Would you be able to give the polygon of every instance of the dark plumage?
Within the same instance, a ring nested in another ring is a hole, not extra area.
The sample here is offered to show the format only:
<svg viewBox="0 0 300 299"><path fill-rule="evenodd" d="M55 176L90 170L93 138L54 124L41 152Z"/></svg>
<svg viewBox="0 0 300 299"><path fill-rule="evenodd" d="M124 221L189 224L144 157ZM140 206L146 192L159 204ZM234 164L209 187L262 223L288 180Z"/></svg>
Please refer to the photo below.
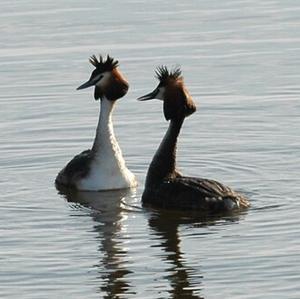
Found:
<svg viewBox="0 0 300 299"><path fill-rule="evenodd" d="M145 189L142 199L143 203L166 209L194 210L198 210L209 213L218 213L236 208L243 208L248 207L247 199L240 194L234 191L230 188L216 181L202 178L187 177L179 176L178 175L174 178L167 178L163 180L158 184L156 184Z"/></svg>
<svg viewBox="0 0 300 299"><path fill-rule="evenodd" d="M90 169L90 165L92 161L93 157L93 152L89 149L90 150L86 150L79 154L75 156L74 157L59 173L56 178L55 182L58 186L59 185L67 186L72 188L76 188L76 182L82 178L86 177L88 174Z"/></svg>
<svg viewBox="0 0 300 299"><path fill-rule="evenodd" d="M176 148L178 136L185 118L196 111L196 107L183 82L180 69L178 68L170 72L164 65L155 72L160 82L156 89L151 93L139 98L141 100L149 100L155 98L163 99L163 109L166 120L170 120L169 127L149 167L146 179L145 188L142 197L143 204L150 205L161 208L187 210L197 210L209 214L213 214L238 209L247 208L249 204L246 198L242 195L234 191L230 188L214 180L182 176L176 169Z"/></svg>
<svg viewBox="0 0 300 299"><path fill-rule="evenodd" d="M160 68L159 66L155 72L156 76L156 78L161 82L159 83L163 85L165 84L167 80L171 79L176 80L180 78L182 73L179 67L174 69L175 70L169 71L166 66L160 66Z"/></svg>
<svg viewBox="0 0 300 299"><path fill-rule="evenodd" d="M99 61L95 55L92 55L89 60L90 63L100 72L112 71L114 68L118 67L119 62L113 58L108 55L107 56L106 60L104 60L103 56L99 55Z"/></svg>

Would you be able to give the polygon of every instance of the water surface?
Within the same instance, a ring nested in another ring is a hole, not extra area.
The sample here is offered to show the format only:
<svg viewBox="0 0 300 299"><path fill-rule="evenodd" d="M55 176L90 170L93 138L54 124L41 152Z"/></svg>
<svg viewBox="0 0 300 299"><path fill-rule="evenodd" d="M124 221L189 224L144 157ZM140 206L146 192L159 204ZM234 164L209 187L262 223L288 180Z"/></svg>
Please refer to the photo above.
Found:
<svg viewBox="0 0 300 299"><path fill-rule="evenodd" d="M299 176L300 154L299 120L300 108L300 66L299 1L281 1L192 1L188 2L160 1L43 1L31 1L1 1L0 98L0 186L1 192L0 215L0 298L7 298L222 298L300 298L300 231ZM155 88L154 68L162 64L182 67L186 83L198 107L198 111L186 120L179 141L178 162L184 174L217 179L246 194L253 205L247 212L229 217L205 219L192 215L143 209L140 202L147 167L167 127L159 101L140 103L134 100ZM140 183L137 190L95 193L60 194L52 183L57 173L74 155L92 146L100 105L93 100L92 90L76 91L76 87L88 79L92 68L86 61L94 53L108 53L120 60L120 68L131 84L130 91L118 104L114 114L115 130L128 166L136 175Z"/></svg>

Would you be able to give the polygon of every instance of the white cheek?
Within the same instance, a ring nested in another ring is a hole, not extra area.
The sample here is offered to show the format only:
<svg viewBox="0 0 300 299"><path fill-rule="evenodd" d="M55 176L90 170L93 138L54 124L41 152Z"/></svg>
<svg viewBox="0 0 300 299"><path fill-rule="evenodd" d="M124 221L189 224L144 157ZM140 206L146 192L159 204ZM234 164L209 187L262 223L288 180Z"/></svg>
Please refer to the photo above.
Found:
<svg viewBox="0 0 300 299"><path fill-rule="evenodd" d="M101 78L95 85L99 87L101 87L106 86L108 82L111 75L111 72L105 72L101 74L100 78Z"/></svg>
<svg viewBox="0 0 300 299"><path fill-rule="evenodd" d="M159 100L163 100L164 99L165 87L161 87L160 86L159 91L155 97L155 98Z"/></svg>

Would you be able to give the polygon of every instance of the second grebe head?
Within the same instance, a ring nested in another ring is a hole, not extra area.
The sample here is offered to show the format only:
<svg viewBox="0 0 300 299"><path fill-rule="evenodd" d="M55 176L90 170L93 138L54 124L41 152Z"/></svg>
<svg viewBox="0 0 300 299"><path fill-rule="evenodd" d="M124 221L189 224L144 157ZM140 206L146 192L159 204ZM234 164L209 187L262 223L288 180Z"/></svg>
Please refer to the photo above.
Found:
<svg viewBox="0 0 300 299"><path fill-rule="evenodd" d="M118 68L118 61L113 59L108 54L106 60L100 55L98 60L96 56L92 55L89 60L91 64L95 67L95 70L93 71L89 80L77 88L77 90L83 89L88 87L95 86L94 95L95 100L101 99L104 97L109 100L114 101L122 97L127 93L129 86L127 81Z"/></svg>
<svg viewBox="0 0 300 299"><path fill-rule="evenodd" d="M168 70L166 66L162 66L157 68L156 72L156 76L159 81L158 86L150 93L137 99L143 101L154 99L158 99L164 101L163 107L166 120L175 119L181 119L190 115L196 111L196 107L193 101L191 96L185 86L184 83L180 68L177 68L171 71Z"/></svg>

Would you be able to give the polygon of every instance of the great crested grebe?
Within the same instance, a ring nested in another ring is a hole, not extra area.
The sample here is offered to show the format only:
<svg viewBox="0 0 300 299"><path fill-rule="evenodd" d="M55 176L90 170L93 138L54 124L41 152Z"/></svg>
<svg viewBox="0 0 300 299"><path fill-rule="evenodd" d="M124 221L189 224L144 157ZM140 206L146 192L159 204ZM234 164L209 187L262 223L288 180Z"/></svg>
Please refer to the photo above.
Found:
<svg viewBox="0 0 300 299"><path fill-rule="evenodd" d="M142 197L143 204L169 209L192 210L196 210L206 213L216 213L239 209L247 208L249 204L246 198L242 195L234 191L230 188L216 181L208 179L182 176L176 169L176 146L179 133L185 118L196 111L196 107L191 97L184 84L180 68L170 71L164 66L157 68L156 75L160 82L154 91L137 99L143 101L154 99L159 99L163 101L163 110L166 120L170 120L169 127L149 167L146 179L145 188Z"/></svg>
<svg viewBox="0 0 300 299"><path fill-rule="evenodd" d="M92 149L84 151L72 159L59 173L56 178L56 182L57 186L64 186L73 188L79 190L96 191L129 188L137 185L135 177L127 168L120 148L114 134L112 119L112 112L116 101L127 93L129 86L127 81L118 69L118 62L107 55L106 61L101 55L99 61L94 54L89 61L96 69L93 71L89 80L77 88L79 90L95 85L94 94L95 101L99 99L101 108L96 134Z"/></svg>

